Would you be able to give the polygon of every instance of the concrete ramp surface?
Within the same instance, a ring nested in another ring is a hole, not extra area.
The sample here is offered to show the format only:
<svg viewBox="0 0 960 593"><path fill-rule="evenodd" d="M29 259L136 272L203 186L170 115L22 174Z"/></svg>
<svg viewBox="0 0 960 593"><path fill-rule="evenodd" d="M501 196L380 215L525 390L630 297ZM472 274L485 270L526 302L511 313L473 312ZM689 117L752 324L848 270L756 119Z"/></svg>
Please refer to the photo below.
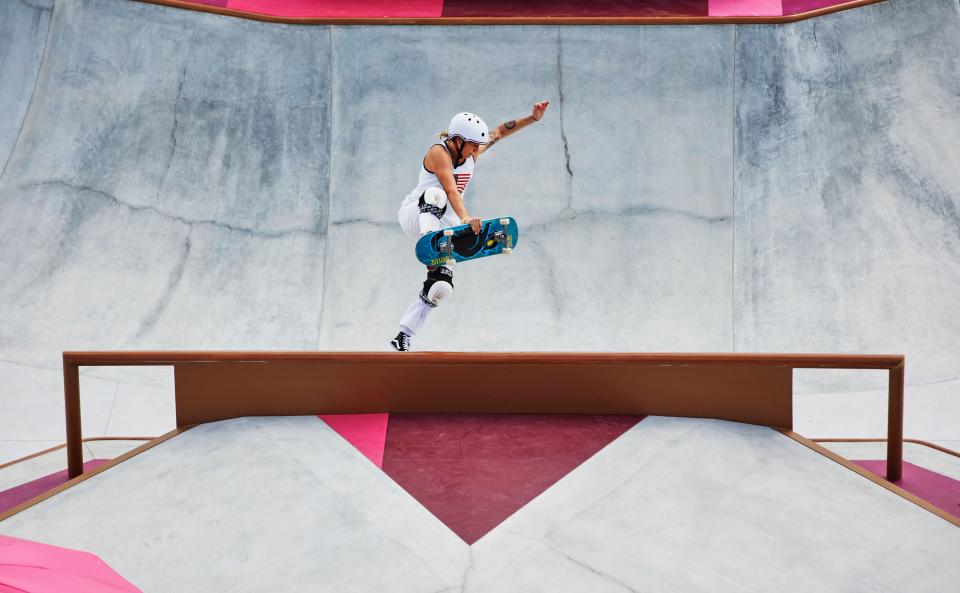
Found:
<svg viewBox="0 0 960 593"><path fill-rule="evenodd" d="M199 425L2 523L4 534L95 552L143 591L371 591L558 592L573 591L861 591L886 590L943 593L960 581L960 567L953 561L960 547L960 529L772 429L721 421L656 417L644 419L469 547L370 461L316 417L256 417Z"/></svg>

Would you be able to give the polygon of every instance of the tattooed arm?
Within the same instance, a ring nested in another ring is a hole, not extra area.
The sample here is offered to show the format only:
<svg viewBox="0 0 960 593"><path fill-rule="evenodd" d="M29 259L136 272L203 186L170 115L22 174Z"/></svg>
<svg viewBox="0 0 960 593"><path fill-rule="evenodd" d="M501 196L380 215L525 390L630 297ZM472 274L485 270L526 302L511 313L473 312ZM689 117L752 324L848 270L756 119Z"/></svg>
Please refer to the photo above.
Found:
<svg viewBox="0 0 960 593"><path fill-rule="evenodd" d="M490 131L490 143L480 146L478 154L482 154L499 141L539 120L543 117L549 103L549 101L544 101L534 104L531 115L517 120L511 120L499 125L495 129Z"/></svg>

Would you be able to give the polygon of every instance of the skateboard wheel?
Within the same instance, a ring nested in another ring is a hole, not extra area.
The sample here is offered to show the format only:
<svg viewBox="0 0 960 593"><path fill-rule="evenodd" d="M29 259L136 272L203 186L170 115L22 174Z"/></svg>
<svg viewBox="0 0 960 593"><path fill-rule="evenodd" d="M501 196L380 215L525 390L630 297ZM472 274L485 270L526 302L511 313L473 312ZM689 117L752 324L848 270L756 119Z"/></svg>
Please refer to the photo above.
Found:
<svg viewBox="0 0 960 593"><path fill-rule="evenodd" d="M511 254L512 252L512 248L507 247L502 250L503 255L504 254Z"/></svg>
<svg viewBox="0 0 960 593"><path fill-rule="evenodd" d="M453 236L454 233L452 229L446 229L443 234L448 237Z"/></svg>
<svg viewBox="0 0 960 593"><path fill-rule="evenodd" d="M500 225L505 226L507 226L509 223L509 219L507 218L501 218L499 221Z"/></svg>

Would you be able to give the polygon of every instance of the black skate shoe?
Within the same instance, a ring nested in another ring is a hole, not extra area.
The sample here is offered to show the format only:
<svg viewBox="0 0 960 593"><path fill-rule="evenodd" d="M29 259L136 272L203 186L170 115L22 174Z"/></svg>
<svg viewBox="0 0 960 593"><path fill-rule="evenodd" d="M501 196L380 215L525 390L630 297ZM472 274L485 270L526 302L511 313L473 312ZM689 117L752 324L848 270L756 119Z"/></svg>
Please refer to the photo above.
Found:
<svg viewBox="0 0 960 593"><path fill-rule="evenodd" d="M411 350L411 337L401 331L395 338L390 341L390 343L394 349L401 352L405 352Z"/></svg>

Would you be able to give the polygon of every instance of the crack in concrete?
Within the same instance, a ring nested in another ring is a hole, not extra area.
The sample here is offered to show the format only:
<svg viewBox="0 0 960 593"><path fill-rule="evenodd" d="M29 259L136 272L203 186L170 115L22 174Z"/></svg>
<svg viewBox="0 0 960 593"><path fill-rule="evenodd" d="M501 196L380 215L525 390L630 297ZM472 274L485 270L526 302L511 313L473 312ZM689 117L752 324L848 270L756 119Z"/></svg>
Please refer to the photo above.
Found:
<svg viewBox="0 0 960 593"><path fill-rule="evenodd" d="M179 78L176 95L173 108L173 123L170 135L170 148L163 173L161 176L156 195L158 198L162 194L165 183L171 169L177 148L177 133L179 126L178 108L182 97L182 92L186 76L187 64L185 62Z"/></svg>
<svg viewBox="0 0 960 593"><path fill-rule="evenodd" d="M165 289L155 305L145 316L135 334L133 339L138 339L145 336L154 329L163 313L168 307L173 296L182 281L185 268L191 252L192 246L191 238L192 227L186 237L184 243L184 249L180 259L173 271Z"/></svg>
<svg viewBox="0 0 960 593"><path fill-rule="evenodd" d="M336 227L350 225L363 224L391 230L395 230L396 223L379 222L367 219L357 218L347 219L339 221L334 221L330 222L330 226Z"/></svg>
<svg viewBox="0 0 960 593"><path fill-rule="evenodd" d="M577 211L571 208L566 208L550 221L543 223L528 226L527 231L541 227L545 228L549 225L561 222L568 222L579 217L596 217L603 216L624 217L649 216L675 216L709 224L725 223L732 220L732 216L707 216L684 210L642 204L615 211L589 210Z"/></svg>
<svg viewBox="0 0 960 593"><path fill-rule="evenodd" d="M563 90L563 72L562 59L563 53L562 32L562 28L558 28L557 43L558 41L557 64L558 94L558 99L560 134L564 150L565 162L565 167L568 174L565 179L567 191L568 201L565 210L573 210L572 206L573 200L572 185L573 173L571 165L571 158L568 140L565 129L565 116L564 112L565 98Z"/></svg>
<svg viewBox="0 0 960 593"><path fill-rule="evenodd" d="M547 263L545 266L539 266L541 269L546 268L547 276L547 284L553 305L553 311L554 319L558 321L562 318L563 309L562 304L557 286L557 276L554 269L555 263L552 259L547 256L548 252L537 239L532 238L528 235L525 239L533 244L541 253L540 260ZM528 227L526 235L537 227L542 227L546 231L546 225L538 225L535 227Z"/></svg>
<svg viewBox="0 0 960 593"><path fill-rule="evenodd" d="M108 413L107 418L106 424L104 430L104 436L109 435L110 433L110 423L115 407L120 385L118 382L115 386L110 409Z"/></svg>
<svg viewBox="0 0 960 593"><path fill-rule="evenodd" d="M32 9L37 10L41 12L48 12L52 13L53 9L53 2L51 1L49 6L39 6L30 2L27 0L20 0L20 3Z"/></svg>
<svg viewBox="0 0 960 593"><path fill-rule="evenodd" d="M628 217L635 216L658 215L671 215L711 224L727 222L732 218L729 216L707 216L684 210L647 205L636 205L613 213L614 216L623 216ZM581 215L601 215L607 213L592 211L583 211Z"/></svg>
<svg viewBox="0 0 960 593"><path fill-rule="evenodd" d="M325 237L326 232L322 233L310 228L296 228L278 231L263 231L228 224L212 219L191 220L181 216L173 215L151 206L138 206L123 201L111 194L91 187L60 180L51 181L22 184L16 188L27 190L42 187L54 186L61 187L81 192L88 192L135 212L150 212L167 219L185 224L191 227L198 225L209 225L235 232L262 238L280 238L292 235L302 234L319 237Z"/></svg>
<svg viewBox="0 0 960 593"><path fill-rule="evenodd" d="M336 99L338 91L335 87L337 79L336 74L336 48L334 27L330 26L327 30L328 54L328 78L331 92L328 106L329 112L327 116L327 153L328 157L327 170L326 220L327 224L325 232L329 236L331 226L337 226L341 223L333 223L330 211L330 197L333 191L334 163L335 152L334 147L334 135L337 104ZM321 283L316 324L316 338L318 351L323 349L325 315L326 311L328 283L328 268L330 253L330 249L324 249L320 282ZM349 224L349 220L343 222Z"/></svg>
<svg viewBox="0 0 960 593"><path fill-rule="evenodd" d="M467 566L464 569L463 577L460 589L460 591L467 591L468 582L469 578L475 567L475 560L473 552L472 546L468 545L467 550L469 558Z"/></svg>
<svg viewBox="0 0 960 593"><path fill-rule="evenodd" d="M507 529L502 529L503 532L521 538L539 545L549 552L553 553L562 557L576 565L584 568L603 579L611 582L633 593L641 593L634 588L608 574L603 573L584 563L572 557L568 554L552 546L545 543L546 536L540 539L531 535ZM497 573L496 577L498 577L511 566L515 563L511 561L504 569Z"/></svg>
<svg viewBox="0 0 960 593"><path fill-rule="evenodd" d="M0 180L6 174L7 168L12 160L15 153L20 142L20 137L29 114L37 88L37 82L46 62L47 50L52 31L53 9L51 0L51 6L47 8L39 7L29 3L24 0L20 0L23 4L30 8L38 11L35 21L38 32L44 12L49 12L51 16L47 24L47 28L46 32L43 36L44 40L42 48L42 53L38 67L32 79L32 87L15 136L6 159L0 172Z"/></svg>
<svg viewBox="0 0 960 593"><path fill-rule="evenodd" d="M30 293L35 289L44 290L43 286L63 268L66 262L70 247L74 240L83 218L83 203L75 196L71 196L65 201L67 205L67 211L64 217L63 232L56 240L56 245L53 251L53 255L39 266L28 268L30 274L25 282L18 290L18 294L25 295Z"/></svg>
<svg viewBox="0 0 960 593"><path fill-rule="evenodd" d="M737 316L736 285L736 273L737 269L736 254L736 204L737 194L736 190L737 176L737 114L736 94L737 88L738 27L734 25L731 32L732 41L731 45L732 53L730 124L731 122L731 187L730 200L731 222L731 290L730 305L731 341L730 352L736 352L736 325L735 321Z"/></svg>
<svg viewBox="0 0 960 593"><path fill-rule="evenodd" d="M587 564L576 559L564 552L554 548L553 551L566 559L576 565L582 567L601 578L618 586L631 593L639 593L639 591L631 587L622 581L608 574L603 573L595 569Z"/></svg>

